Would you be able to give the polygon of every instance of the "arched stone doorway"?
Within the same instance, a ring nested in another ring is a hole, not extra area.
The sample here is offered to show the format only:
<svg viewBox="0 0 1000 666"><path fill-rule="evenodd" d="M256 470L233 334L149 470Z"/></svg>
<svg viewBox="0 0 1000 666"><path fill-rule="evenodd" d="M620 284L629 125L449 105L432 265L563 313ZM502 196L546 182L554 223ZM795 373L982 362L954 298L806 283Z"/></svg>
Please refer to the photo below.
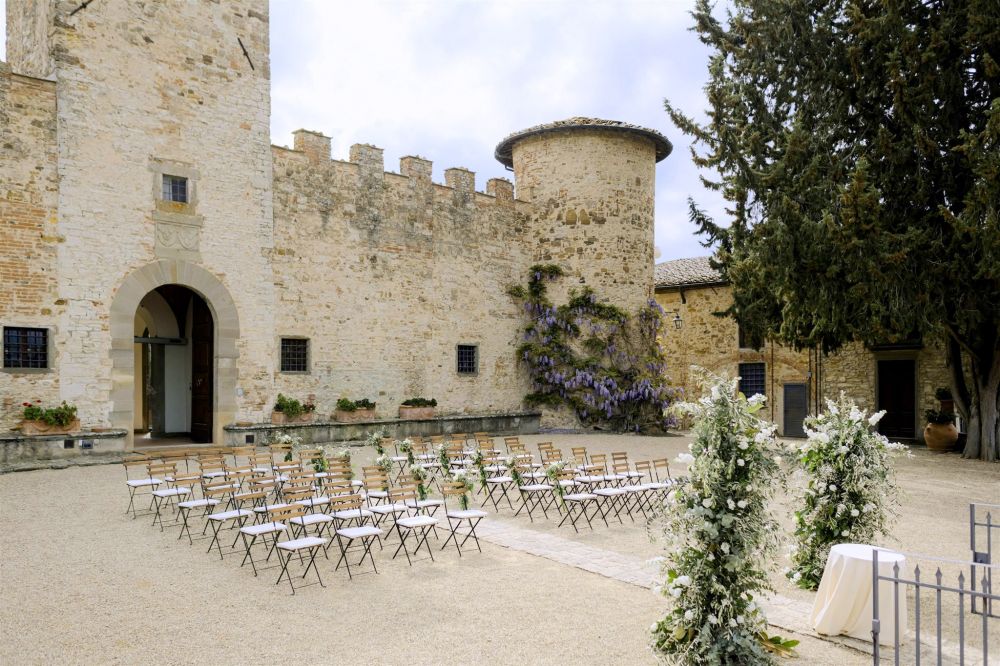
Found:
<svg viewBox="0 0 1000 666"><path fill-rule="evenodd" d="M172 288L182 294L188 290L192 293L192 308L197 308L199 302L203 304L201 339L204 343L195 347L196 333L193 329L191 355L202 354L202 365L208 372L203 376L201 402L210 410L207 416L210 423L211 440L218 443L223 441L223 427L233 421L236 409L235 399L238 354L236 344L239 334L239 322L235 305L226 288L215 276L199 266L178 260L163 260L146 265L127 276L115 295L111 308L112 362L112 426L127 430L127 449L134 448L133 430L142 419L136 417L136 409L142 407L135 384L143 381L141 362L137 368L136 329L139 324L154 321L170 321L165 310L170 304L162 294ZM196 377L192 376L191 391L196 392ZM192 309L192 325L199 318ZM192 430L196 414L191 413ZM194 372L198 362L192 360Z"/></svg>

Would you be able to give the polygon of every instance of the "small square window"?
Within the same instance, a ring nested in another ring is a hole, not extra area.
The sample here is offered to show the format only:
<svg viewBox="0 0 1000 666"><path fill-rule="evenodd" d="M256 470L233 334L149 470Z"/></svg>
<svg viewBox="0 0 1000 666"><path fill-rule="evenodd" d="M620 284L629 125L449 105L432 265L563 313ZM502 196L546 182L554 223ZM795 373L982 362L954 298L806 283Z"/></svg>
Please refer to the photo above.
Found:
<svg viewBox="0 0 1000 666"><path fill-rule="evenodd" d="M300 338L281 338L281 349L280 368L282 372L308 372L308 339Z"/></svg>
<svg viewBox="0 0 1000 666"><path fill-rule="evenodd" d="M763 363L740 363L739 368L740 379L739 382L739 391L749 398L756 394L766 395L766 365Z"/></svg>
<svg viewBox="0 0 1000 666"><path fill-rule="evenodd" d="M3 332L3 368L31 368L35 369L48 368L48 332L45 328L4 327Z"/></svg>
<svg viewBox="0 0 1000 666"><path fill-rule="evenodd" d="M478 373L478 345L460 345L457 346L457 374L473 375Z"/></svg>
<svg viewBox="0 0 1000 666"><path fill-rule="evenodd" d="M168 175L163 175L162 199L167 201L185 204L189 202L188 195L188 179L183 177Z"/></svg>
<svg viewBox="0 0 1000 666"><path fill-rule="evenodd" d="M738 325L738 347L741 349L748 349L759 350L763 347L758 340L751 339L750 333L742 326Z"/></svg>

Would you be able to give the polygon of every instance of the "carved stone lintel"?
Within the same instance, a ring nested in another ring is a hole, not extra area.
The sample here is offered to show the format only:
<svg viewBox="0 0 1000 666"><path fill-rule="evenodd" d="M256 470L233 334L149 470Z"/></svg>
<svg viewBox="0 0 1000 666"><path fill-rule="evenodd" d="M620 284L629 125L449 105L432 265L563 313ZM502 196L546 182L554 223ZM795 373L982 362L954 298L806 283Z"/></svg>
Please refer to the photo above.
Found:
<svg viewBox="0 0 1000 666"><path fill-rule="evenodd" d="M200 237L201 227L192 225L180 224L160 220L156 222L155 233L155 253L158 258L173 258L187 260L200 260Z"/></svg>

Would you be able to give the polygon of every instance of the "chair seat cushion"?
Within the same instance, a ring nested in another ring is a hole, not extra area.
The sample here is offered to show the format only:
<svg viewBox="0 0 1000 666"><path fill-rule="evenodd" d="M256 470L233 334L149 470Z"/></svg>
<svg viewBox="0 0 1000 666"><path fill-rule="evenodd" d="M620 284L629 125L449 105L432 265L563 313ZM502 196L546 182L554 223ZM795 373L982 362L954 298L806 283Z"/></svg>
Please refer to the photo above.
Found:
<svg viewBox="0 0 1000 666"><path fill-rule="evenodd" d="M496 484L494 485L512 483L513 479L509 476L498 476L500 477L488 478L486 481L487 484Z"/></svg>
<svg viewBox="0 0 1000 666"><path fill-rule="evenodd" d="M597 499L597 495L590 493L575 493L563 495L563 499L566 501L582 501L595 500Z"/></svg>
<svg viewBox="0 0 1000 666"><path fill-rule="evenodd" d="M157 497L163 498L181 496L185 496L191 492L191 487L175 487L169 489L159 490L155 490L151 493Z"/></svg>
<svg viewBox="0 0 1000 666"><path fill-rule="evenodd" d="M578 484L575 480L563 479L559 481L560 485L565 488L568 487L572 487Z"/></svg>
<svg viewBox="0 0 1000 666"><path fill-rule="evenodd" d="M381 535L384 532L379 528L372 526L358 526L339 529L337 530L337 534L349 539L362 538Z"/></svg>
<svg viewBox="0 0 1000 666"><path fill-rule="evenodd" d="M210 514L208 520L223 521L252 516L254 512L244 509L237 509L228 511Z"/></svg>
<svg viewBox="0 0 1000 666"><path fill-rule="evenodd" d="M127 485L134 488L159 485L163 483L163 480L153 477L155 478L140 479L128 480Z"/></svg>
<svg viewBox="0 0 1000 666"><path fill-rule="evenodd" d="M215 471L213 472L206 472L202 474L203 478L210 479L222 477L226 476L226 472L222 471Z"/></svg>
<svg viewBox="0 0 1000 666"><path fill-rule="evenodd" d="M312 536L308 536L292 540L278 543L277 548L288 551L296 551L301 549L312 548L324 545L328 539Z"/></svg>
<svg viewBox="0 0 1000 666"><path fill-rule="evenodd" d="M409 500L405 502L406 506L413 508L426 508L439 506L443 505L443 501L438 499L427 499L423 500Z"/></svg>
<svg viewBox="0 0 1000 666"><path fill-rule="evenodd" d="M366 493L367 497L381 499L388 498L388 492L381 490L373 490Z"/></svg>
<svg viewBox="0 0 1000 666"><path fill-rule="evenodd" d="M644 484L647 488L652 489L663 489L670 488L673 484L666 482L653 482Z"/></svg>
<svg viewBox="0 0 1000 666"><path fill-rule="evenodd" d="M551 491L552 487L547 484L530 484L528 485L520 486L519 489L525 492L536 492Z"/></svg>
<svg viewBox="0 0 1000 666"><path fill-rule="evenodd" d="M393 504L372 506L368 509L372 514L385 515L394 514L406 512L408 510L406 506L402 504L397 503Z"/></svg>
<svg viewBox="0 0 1000 666"><path fill-rule="evenodd" d="M374 515L369 509L351 509L347 510L335 511L330 515L339 520L350 520L370 517Z"/></svg>
<svg viewBox="0 0 1000 666"><path fill-rule="evenodd" d="M197 500L192 500L179 502L177 506L184 508L200 508L208 506L215 506L220 504L220 500L212 499L199 499Z"/></svg>
<svg viewBox="0 0 1000 666"><path fill-rule="evenodd" d="M487 517L488 513L484 511L476 509L469 509L465 510L451 511L447 513L447 517L459 520L466 520Z"/></svg>
<svg viewBox="0 0 1000 666"><path fill-rule="evenodd" d="M576 478L577 481L584 483L600 483L605 481L605 477L602 475L583 475Z"/></svg>
<svg viewBox="0 0 1000 666"><path fill-rule="evenodd" d="M604 488L600 489L593 490L594 495L609 497L619 496L627 493L628 491L624 489L620 488Z"/></svg>
<svg viewBox="0 0 1000 666"><path fill-rule="evenodd" d="M241 528L240 532L248 535L255 536L283 531L287 528L283 523L277 522L270 522Z"/></svg>
<svg viewBox="0 0 1000 666"><path fill-rule="evenodd" d="M333 517L322 513L310 514L304 516L292 518L290 522L296 525L307 526L322 523L326 523L334 521Z"/></svg>
<svg viewBox="0 0 1000 666"><path fill-rule="evenodd" d="M265 513L272 509L283 508L289 506L287 503L279 503L277 504L269 504L261 506L255 507L253 510L258 513Z"/></svg>
<svg viewBox="0 0 1000 666"><path fill-rule="evenodd" d="M429 516L414 516L401 518L396 520L397 525L407 528L416 528L425 527L438 524L438 520Z"/></svg>
<svg viewBox="0 0 1000 666"><path fill-rule="evenodd" d="M393 456L389 458L393 462L404 462L408 461L408 457L406 456Z"/></svg>
<svg viewBox="0 0 1000 666"><path fill-rule="evenodd" d="M273 470L269 467L258 466L253 468L252 471L257 474L270 474Z"/></svg>
<svg viewBox="0 0 1000 666"><path fill-rule="evenodd" d="M302 500L295 501L295 504L306 506L318 506L327 504L331 503L329 497L323 496Z"/></svg>

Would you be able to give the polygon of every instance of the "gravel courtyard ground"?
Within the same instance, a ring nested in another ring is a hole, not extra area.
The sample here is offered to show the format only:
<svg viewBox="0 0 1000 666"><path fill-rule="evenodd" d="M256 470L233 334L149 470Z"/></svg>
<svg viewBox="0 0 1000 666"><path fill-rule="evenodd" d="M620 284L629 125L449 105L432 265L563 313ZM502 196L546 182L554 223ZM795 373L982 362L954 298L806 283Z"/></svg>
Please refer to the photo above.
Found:
<svg viewBox="0 0 1000 666"><path fill-rule="evenodd" d="M647 646L648 626L663 613L665 602L647 589L545 557L483 541L483 553L472 552L459 559L453 548L408 567L404 558L390 561L391 550L375 554L380 573L363 575L351 581L330 562L320 561L326 589L313 585L291 597L286 583L275 587L276 569L254 578L249 568L239 569L239 557L205 554L207 544L176 541L176 527L161 534L145 517L134 521L122 514L127 498L120 464L0 475L0 662L7 664L62 663L260 663L278 660L318 663L654 663ZM900 518L888 547L940 557L968 559L968 501L1000 503L1000 467L915 450L915 458L898 461L899 479L905 494ZM497 526L540 532L626 558L645 560L661 553L659 545L650 542L641 522L573 534L571 529L556 530L554 521L532 524L507 512L493 518ZM633 460L675 456L687 448L688 438L553 434L521 438L535 451L535 442L550 440L564 450L582 444L592 453L626 450ZM872 658L849 648L805 636L797 664L868 664ZM811 603L812 594L796 589L775 573L776 591L788 599ZM790 526L788 499L783 492L776 501L776 514ZM371 452L355 448L355 470L371 459Z"/></svg>

